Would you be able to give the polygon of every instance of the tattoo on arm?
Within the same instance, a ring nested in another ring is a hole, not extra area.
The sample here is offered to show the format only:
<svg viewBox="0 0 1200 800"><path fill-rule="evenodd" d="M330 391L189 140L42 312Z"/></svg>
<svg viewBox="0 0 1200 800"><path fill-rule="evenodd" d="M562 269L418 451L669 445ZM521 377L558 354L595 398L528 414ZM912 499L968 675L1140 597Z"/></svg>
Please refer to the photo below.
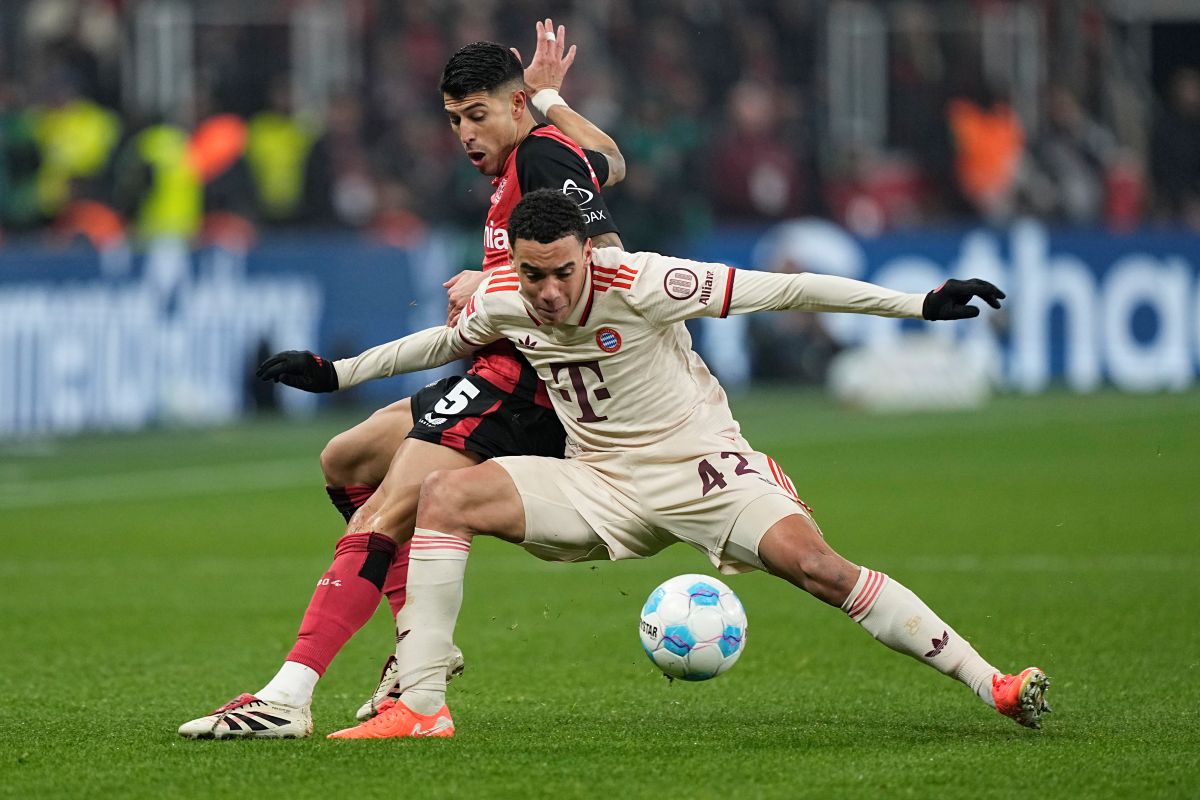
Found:
<svg viewBox="0 0 1200 800"><path fill-rule="evenodd" d="M592 247L614 247L623 248L622 242L616 233L607 233L592 237Z"/></svg>

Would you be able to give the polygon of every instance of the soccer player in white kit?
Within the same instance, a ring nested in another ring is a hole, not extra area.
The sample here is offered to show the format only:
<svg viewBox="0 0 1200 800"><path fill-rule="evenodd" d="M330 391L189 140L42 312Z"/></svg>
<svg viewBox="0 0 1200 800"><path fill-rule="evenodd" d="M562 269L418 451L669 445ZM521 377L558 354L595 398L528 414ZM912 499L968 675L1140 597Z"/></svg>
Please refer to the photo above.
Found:
<svg viewBox="0 0 1200 800"><path fill-rule="evenodd" d="M523 456L498 458L467 469L432 473L422 486L411 556L408 602L397 617L397 630L408 632L399 653L401 700L360 726L330 734L330 739L452 736L455 728L445 701L446 666L461 600L466 560L473 536L491 535L520 545L542 559L557 561L646 557L679 540L698 548L724 573L763 569L842 609L879 641L967 684L981 700L1024 726L1040 727L1048 678L1037 666L1004 676L905 586L880 572L849 563L831 548L780 466L743 439L719 384L692 348L684 319L775 309L854 312L901 318L956 319L979 315L967 302L976 295L998 309L1004 293L985 281L950 281L926 295L906 294L834 276L763 273L645 253L590 248L577 204L561 193L540 190L523 197L510 220L511 267L494 271L469 302L456 327L429 329L334 363L342 389L370 379L439 366L505 337L516 344L545 382L568 435L567 459Z"/></svg>

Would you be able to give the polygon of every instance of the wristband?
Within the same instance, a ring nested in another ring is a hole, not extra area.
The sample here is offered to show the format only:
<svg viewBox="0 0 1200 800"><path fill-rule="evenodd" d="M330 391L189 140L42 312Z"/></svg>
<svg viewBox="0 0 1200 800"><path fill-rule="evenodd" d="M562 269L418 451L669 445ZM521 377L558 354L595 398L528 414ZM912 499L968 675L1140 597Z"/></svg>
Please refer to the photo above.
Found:
<svg viewBox="0 0 1200 800"><path fill-rule="evenodd" d="M569 107L567 103L562 99L558 91L553 88L543 88L535 92L529 99L532 104L544 117L548 117L548 111L555 106L560 106Z"/></svg>

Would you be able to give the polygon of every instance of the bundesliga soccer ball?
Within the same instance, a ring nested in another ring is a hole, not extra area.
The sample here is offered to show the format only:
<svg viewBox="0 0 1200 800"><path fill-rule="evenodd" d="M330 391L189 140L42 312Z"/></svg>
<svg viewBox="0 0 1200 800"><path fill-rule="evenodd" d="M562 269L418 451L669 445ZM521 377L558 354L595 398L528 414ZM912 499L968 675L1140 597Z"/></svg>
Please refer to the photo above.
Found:
<svg viewBox="0 0 1200 800"><path fill-rule="evenodd" d="M686 574L669 579L653 590L642 609L639 628L642 645L651 661L669 677L693 681L710 679L728 670L738 660L744 647L747 628L745 611L739 599L723 582L708 576L697 574Z"/></svg>

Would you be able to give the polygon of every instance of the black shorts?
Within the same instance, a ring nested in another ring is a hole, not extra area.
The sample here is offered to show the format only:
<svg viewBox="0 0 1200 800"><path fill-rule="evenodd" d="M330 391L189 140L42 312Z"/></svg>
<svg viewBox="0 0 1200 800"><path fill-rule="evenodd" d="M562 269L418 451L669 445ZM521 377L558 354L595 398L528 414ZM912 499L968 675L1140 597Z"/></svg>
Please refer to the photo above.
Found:
<svg viewBox="0 0 1200 800"><path fill-rule="evenodd" d="M565 432L553 410L542 407L504 392L478 377L471 375L450 377L426 386L410 397L414 425L408 437L476 454L484 458L521 455L555 457L564 457Z"/></svg>

